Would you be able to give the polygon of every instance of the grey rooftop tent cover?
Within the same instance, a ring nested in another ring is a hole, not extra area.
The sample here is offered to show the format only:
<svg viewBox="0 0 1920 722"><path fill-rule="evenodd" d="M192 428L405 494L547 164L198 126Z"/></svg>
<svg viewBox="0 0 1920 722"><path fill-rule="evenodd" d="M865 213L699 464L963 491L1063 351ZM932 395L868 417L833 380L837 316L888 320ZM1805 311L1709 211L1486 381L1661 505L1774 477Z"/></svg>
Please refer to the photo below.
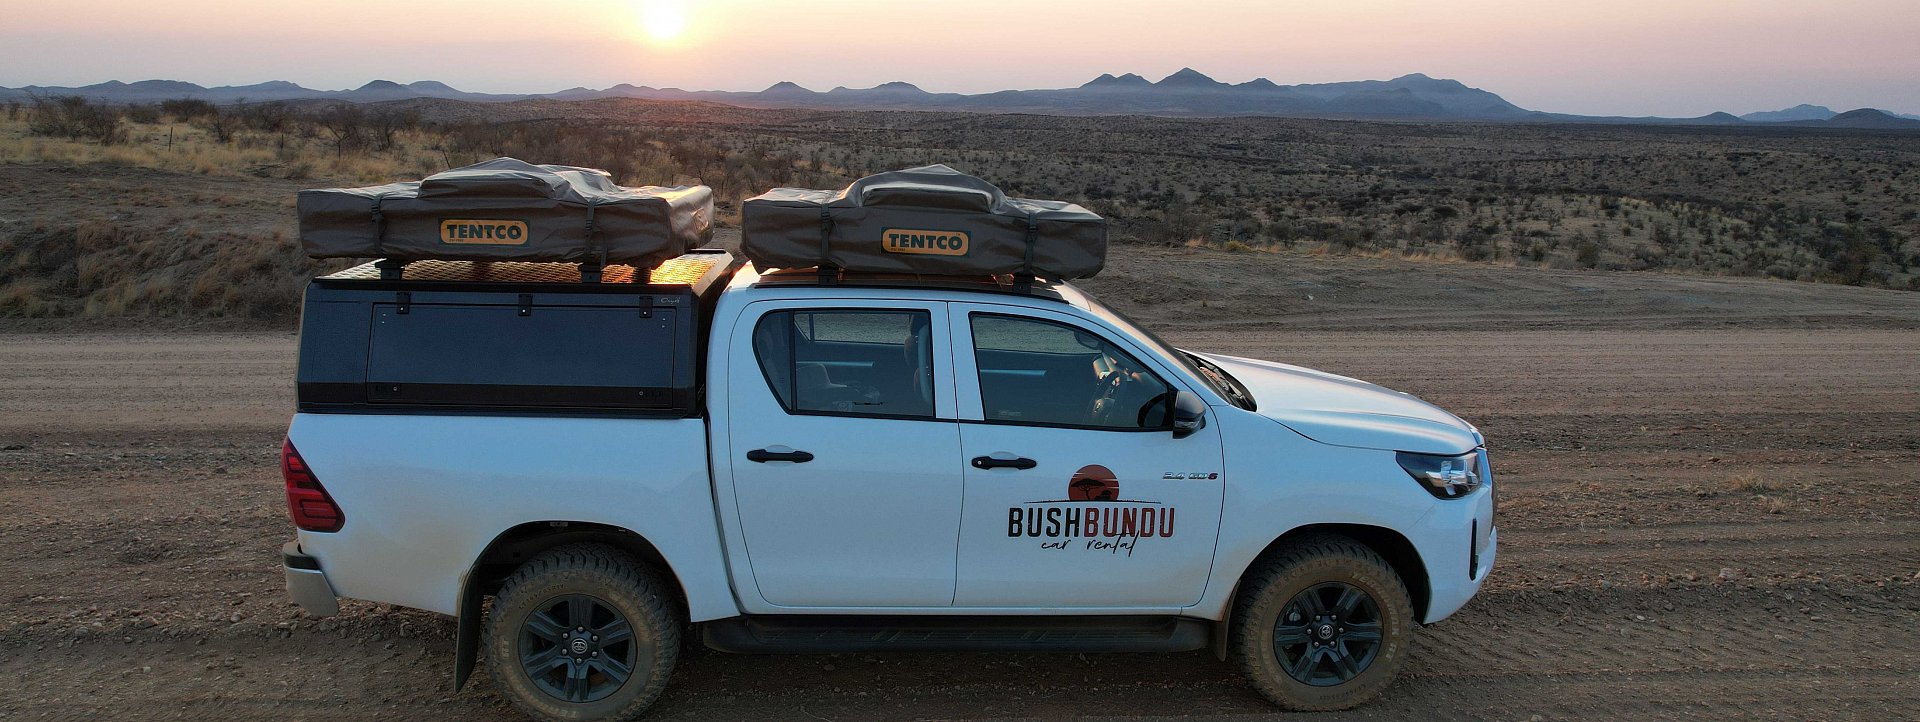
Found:
<svg viewBox="0 0 1920 722"><path fill-rule="evenodd" d="M621 187L605 171L568 166L531 164L512 158L500 158L427 176L424 180L369 187L302 190L297 198L301 242L310 257L384 258L407 261L432 259L596 263L653 267L709 240L713 215L712 192L707 186Z"/></svg>
<svg viewBox="0 0 1920 722"><path fill-rule="evenodd" d="M1105 219L1082 207L1068 202L1007 197L997 186L941 164L870 175L839 191L777 188L743 202L742 253L759 268L831 267L856 271L937 275L1022 274L1061 280L1091 277L1102 268L1107 247Z"/></svg>

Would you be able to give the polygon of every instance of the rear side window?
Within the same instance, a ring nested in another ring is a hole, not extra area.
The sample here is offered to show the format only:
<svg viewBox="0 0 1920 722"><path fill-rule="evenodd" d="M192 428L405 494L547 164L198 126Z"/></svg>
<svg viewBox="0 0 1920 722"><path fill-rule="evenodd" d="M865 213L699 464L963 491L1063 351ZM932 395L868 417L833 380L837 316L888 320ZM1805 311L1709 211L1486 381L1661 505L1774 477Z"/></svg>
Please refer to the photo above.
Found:
<svg viewBox="0 0 1920 722"><path fill-rule="evenodd" d="M753 347L771 391L788 412L919 418L933 417L931 314L925 311L798 310L769 312L756 324Z"/></svg>

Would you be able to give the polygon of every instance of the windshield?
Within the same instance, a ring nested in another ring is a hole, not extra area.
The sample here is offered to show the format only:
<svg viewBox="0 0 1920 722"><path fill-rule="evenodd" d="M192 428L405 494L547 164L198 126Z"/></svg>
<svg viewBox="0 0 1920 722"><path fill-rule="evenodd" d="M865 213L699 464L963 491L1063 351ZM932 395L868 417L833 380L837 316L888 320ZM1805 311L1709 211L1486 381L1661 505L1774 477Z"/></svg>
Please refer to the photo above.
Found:
<svg viewBox="0 0 1920 722"><path fill-rule="evenodd" d="M1179 365L1193 376L1202 380L1217 393L1235 405L1248 410L1253 409L1251 395L1234 379L1221 368L1205 359L1181 350L1171 345L1147 328L1137 323L1117 310L1107 306L1090 296L1084 296L1090 311L1125 332L1158 350L1161 356Z"/></svg>

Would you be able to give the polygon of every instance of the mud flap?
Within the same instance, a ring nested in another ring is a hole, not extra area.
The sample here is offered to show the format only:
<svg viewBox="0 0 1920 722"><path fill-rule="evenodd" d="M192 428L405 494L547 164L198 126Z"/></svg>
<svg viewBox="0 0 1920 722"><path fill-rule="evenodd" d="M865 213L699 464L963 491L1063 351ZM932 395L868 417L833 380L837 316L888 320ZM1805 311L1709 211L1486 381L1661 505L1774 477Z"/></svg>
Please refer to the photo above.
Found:
<svg viewBox="0 0 1920 722"><path fill-rule="evenodd" d="M1233 613L1238 592L1238 583L1230 593L1225 610L1221 618L1213 626L1211 638L1211 652L1217 660L1223 662L1227 661L1231 642L1231 626Z"/></svg>
<svg viewBox="0 0 1920 722"><path fill-rule="evenodd" d="M482 595L469 584L462 592L456 623L456 656L454 674L454 692L460 692L476 664L480 640L482 617Z"/></svg>

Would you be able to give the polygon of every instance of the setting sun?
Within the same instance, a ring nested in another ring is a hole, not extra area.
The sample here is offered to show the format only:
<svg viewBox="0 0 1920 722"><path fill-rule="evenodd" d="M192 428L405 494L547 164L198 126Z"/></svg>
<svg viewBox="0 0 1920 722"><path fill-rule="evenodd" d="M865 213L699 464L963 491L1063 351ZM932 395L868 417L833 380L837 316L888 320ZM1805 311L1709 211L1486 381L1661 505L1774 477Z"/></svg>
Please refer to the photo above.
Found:
<svg viewBox="0 0 1920 722"><path fill-rule="evenodd" d="M670 44L678 40L684 33L688 24L686 0L641 0L638 9L638 18L643 32L654 42L662 44Z"/></svg>

